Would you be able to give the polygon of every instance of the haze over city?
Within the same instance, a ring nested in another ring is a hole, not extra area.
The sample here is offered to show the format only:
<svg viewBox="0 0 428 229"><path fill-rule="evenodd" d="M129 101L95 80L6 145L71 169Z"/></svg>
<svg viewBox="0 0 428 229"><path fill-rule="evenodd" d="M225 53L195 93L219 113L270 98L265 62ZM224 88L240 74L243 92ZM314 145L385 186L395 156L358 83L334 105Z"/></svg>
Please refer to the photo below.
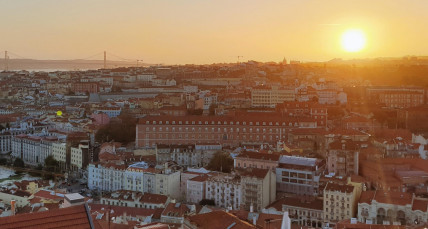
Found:
<svg viewBox="0 0 428 229"><path fill-rule="evenodd" d="M235 62L237 56L243 56L242 60L278 61L284 58L305 61L325 61L335 58L351 59L356 58L399 57L410 55L428 55L428 47L426 43L428 32L426 28L428 2L423 0L371 1L365 0L351 1L333 0L329 1L299 0L277 1L226 1L222 0L206 1L185 0L181 1L141 1L137 0L113 1L100 0L88 1L53 1L46 0L24 1L2 0L0 4L0 25L2 29L0 44L2 48L32 59L74 59L83 58L105 50L129 59L142 59L148 63L181 64L197 64ZM367 41L365 47L361 51L352 53L346 52L341 46L341 36L348 29L358 29L364 32Z"/></svg>
<svg viewBox="0 0 428 229"><path fill-rule="evenodd" d="M428 0L157 0L30 0L24 1L0 0L0 229L70 229L417 229L428 229Z"/></svg>

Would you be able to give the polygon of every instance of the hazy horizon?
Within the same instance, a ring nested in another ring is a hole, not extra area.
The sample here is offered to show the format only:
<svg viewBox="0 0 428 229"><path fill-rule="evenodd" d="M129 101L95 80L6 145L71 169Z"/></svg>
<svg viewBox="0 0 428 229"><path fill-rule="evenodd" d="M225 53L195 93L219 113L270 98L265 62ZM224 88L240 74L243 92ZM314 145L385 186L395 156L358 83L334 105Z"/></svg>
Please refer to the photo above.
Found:
<svg viewBox="0 0 428 229"><path fill-rule="evenodd" d="M25 57L42 60L57 60L78 59L106 51L131 60L142 60L146 63L181 64L204 64L237 62L237 56L243 56L240 61L255 60L263 62L287 60L316 61L326 61L336 58L349 59L374 58L383 57L428 56L428 31L425 24L428 20L428 1L416 0L407 1L399 0L393 2L385 0L373 1L364 0L354 1L340 1L336 0L325 2L307 0L269 1L194 1L190 0L176 1L137 1L133 0L117 1L96 0L92 1L57 1L49 0L19 1L5 0L0 2L0 14L4 20L0 20L0 25L4 34L0 42L0 51L7 50ZM340 36L345 30L354 28L363 30L367 37L366 48L356 53L346 53L340 46Z"/></svg>

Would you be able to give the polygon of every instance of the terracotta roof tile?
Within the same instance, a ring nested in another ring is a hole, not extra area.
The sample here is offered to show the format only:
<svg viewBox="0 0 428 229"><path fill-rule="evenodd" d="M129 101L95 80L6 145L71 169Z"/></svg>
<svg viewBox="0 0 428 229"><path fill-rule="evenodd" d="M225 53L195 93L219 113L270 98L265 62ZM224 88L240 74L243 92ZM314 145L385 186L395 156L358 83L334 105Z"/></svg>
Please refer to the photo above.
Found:
<svg viewBox="0 0 428 229"><path fill-rule="evenodd" d="M214 211L208 213L191 216L187 217L190 223L197 226L197 228L212 229L227 228L234 224L233 229L249 229L257 227L245 221L239 219L238 217L226 212L222 211Z"/></svg>
<svg viewBox="0 0 428 229"><path fill-rule="evenodd" d="M5 229L24 229L26 228L31 229L35 228L39 229L58 228L85 229L90 228L90 224L84 204L76 206L49 211L40 212L24 214L13 216L0 218L0 228Z"/></svg>

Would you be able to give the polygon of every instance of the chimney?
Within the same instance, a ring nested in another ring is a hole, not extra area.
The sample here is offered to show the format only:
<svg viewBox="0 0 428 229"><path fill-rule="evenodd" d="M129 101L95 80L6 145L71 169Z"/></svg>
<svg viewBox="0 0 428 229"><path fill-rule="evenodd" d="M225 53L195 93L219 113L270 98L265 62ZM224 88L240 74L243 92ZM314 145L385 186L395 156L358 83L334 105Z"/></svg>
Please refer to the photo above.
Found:
<svg viewBox="0 0 428 229"><path fill-rule="evenodd" d="M16 208L15 204L16 206L16 201L15 200L11 200L11 209L12 215L15 215Z"/></svg>
<svg viewBox="0 0 428 229"><path fill-rule="evenodd" d="M291 221L288 214L288 211L285 211L283 215L282 223L281 225L281 229L291 229Z"/></svg>

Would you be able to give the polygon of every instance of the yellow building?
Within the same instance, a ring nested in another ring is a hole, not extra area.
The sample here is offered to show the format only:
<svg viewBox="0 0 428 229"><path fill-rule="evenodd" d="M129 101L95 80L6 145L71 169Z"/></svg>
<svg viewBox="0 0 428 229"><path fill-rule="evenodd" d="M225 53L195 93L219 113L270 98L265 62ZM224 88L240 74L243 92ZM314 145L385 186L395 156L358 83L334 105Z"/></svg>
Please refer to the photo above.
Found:
<svg viewBox="0 0 428 229"><path fill-rule="evenodd" d="M350 219L355 217L357 210L358 192L360 192L357 188L352 185L344 185L332 183L328 183L324 190L324 213L325 221L330 223L334 223L346 219Z"/></svg>

